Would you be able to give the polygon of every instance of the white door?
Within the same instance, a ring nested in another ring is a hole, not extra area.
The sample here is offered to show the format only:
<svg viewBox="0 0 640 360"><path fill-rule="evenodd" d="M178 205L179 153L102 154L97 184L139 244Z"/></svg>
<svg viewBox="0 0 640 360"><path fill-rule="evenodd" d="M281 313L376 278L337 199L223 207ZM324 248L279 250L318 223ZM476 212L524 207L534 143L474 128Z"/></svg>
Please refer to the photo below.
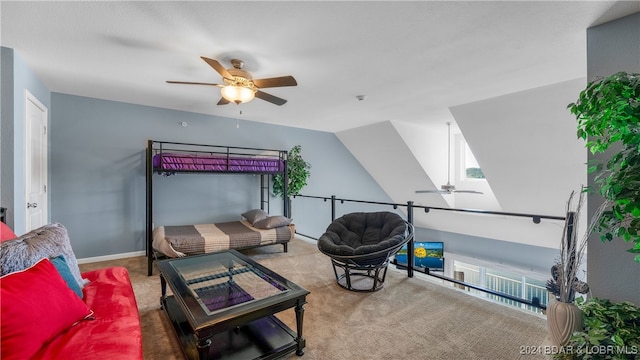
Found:
<svg viewBox="0 0 640 360"><path fill-rule="evenodd" d="M25 129L26 136L25 147L25 166L26 218L26 230L27 232L46 224L48 217L47 186L47 146L48 142L47 125L47 108L41 103L30 93L26 90Z"/></svg>

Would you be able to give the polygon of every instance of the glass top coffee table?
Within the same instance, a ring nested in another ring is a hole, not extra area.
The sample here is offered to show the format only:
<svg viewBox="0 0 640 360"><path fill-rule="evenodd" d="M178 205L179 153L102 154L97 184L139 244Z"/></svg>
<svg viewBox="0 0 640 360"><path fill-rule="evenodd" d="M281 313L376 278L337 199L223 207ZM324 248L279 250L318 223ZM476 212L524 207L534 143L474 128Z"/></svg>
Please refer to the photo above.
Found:
<svg viewBox="0 0 640 360"><path fill-rule="evenodd" d="M304 305L309 292L235 250L223 252L168 259L156 262L160 272L162 292L161 305L171 321L187 359L276 359L294 351L300 356L304 355L305 340L302 336ZM296 333L278 319L273 314L292 308L296 311ZM174 295L167 295L167 283Z"/></svg>

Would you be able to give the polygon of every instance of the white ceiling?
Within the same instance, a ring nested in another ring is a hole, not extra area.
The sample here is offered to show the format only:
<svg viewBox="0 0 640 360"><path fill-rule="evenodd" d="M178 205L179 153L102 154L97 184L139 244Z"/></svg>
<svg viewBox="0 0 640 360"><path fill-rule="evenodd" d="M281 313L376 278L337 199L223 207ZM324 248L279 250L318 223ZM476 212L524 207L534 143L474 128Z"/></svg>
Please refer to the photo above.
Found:
<svg viewBox="0 0 640 360"><path fill-rule="evenodd" d="M449 107L586 76L586 28L640 11L640 1L540 1L485 1L339 2L286 1L112 2L25 2L1 1L1 45L15 49L51 91L98 98L333 132L390 120L410 123L445 122L450 116ZM255 78L292 75L298 80L298 87L275 88L264 91L289 100L280 107L257 99L241 106L242 116L235 105L216 106L220 94L216 87L165 84L166 80L220 82L219 75L199 57L213 57L229 67L229 58L241 58ZM358 101L356 95L367 95L366 100Z"/></svg>

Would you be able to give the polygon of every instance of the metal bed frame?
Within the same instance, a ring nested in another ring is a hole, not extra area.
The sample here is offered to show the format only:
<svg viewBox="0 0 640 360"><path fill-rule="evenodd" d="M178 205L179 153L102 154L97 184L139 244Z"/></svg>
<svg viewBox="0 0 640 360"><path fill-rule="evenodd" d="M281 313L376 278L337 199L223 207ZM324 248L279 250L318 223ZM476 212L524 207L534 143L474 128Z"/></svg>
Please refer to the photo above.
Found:
<svg viewBox="0 0 640 360"><path fill-rule="evenodd" d="M148 275L151 276L153 272L154 251L152 246L153 236L153 174L166 174L164 175L183 173L216 174L244 174L261 175L260 183L261 209L269 208L269 175L280 174L284 175L284 193L287 193L288 180L287 151L281 150L213 145L148 140L146 150L146 251L148 266ZM276 171L242 171L229 169L223 170L167 170L153 167L153 156L164 152L219 156L225 158L228 167L230 157L266 157L276 160L282 161L283 166ZM289 203L285 196L283 202L284 216L289 217ZM272 155L263 155L268 152Z"/></svg>

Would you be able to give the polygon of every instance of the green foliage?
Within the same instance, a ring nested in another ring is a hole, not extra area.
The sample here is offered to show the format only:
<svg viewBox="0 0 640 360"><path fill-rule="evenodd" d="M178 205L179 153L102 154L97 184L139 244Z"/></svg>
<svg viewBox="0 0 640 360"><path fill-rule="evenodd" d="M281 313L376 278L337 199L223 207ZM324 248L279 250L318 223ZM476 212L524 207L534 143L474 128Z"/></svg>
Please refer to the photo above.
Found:
<svg viewBox="0 0 640 360"><path fill-rule="evenodd" d="M595 183L592 189L588 190L600 193L610 205L598 220L595 230L600 233L602 241L610 241L616 238L621 238L626 242L633 242L634 246L627 251L637 254L634 260L640 264L640 74L620 72L587 84L587 88L580 93L578 101L567 106L576 117L578 122L577 137L586 140L586 147L594 154L607 152L608 160L591 162L588 168L589 172L595 174Z"/></svg>
<svg viewBox="0 0 640 360"><path fill-rule="evenodd" d="M301 153L301 145L295 145L288 153L287 159L288 175L289 182L288 180L287 196L298 195L303 187L307 185L307 180L310 175L310 171L311 165L302 158ZM273 176L273 192L275 196L283 196L284 190L284 175L278 174Z"/></svg>
<svg viewBox="0 0 640 360"><path fill-rule="evenodd" d="M467 178L471 178L484 179L485 177L481 169L479 168L474 167L472 168L466 168L466 176Z"/></svg>
<svg viewBox="0 0 640 360"><path fill-rule="evenodd" d="M576 303L583 311L584 326L582 331L574 332L565 349L572 349L566 353L553 356L556 359L640 359L640 309L629 302L613 303L605 299L591 298L585 302L582 298L577 298Z"/></svg>

